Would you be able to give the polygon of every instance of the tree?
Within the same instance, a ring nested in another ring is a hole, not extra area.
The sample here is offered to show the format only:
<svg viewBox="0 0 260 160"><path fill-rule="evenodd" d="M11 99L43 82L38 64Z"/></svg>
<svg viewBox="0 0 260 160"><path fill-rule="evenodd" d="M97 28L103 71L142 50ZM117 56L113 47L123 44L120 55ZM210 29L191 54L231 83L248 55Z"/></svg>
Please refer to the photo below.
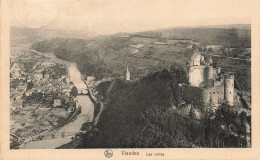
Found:
<svg viewBox="0 0 260 160"><path fill-rule="evenodd" d="M211 53L213 53L213 49L210 47L209 49L208 47L208 52Z"/></svg>
<svg viewBox="0 0 260 160"><path fill-rule="evenodd" d="M196 50L197 49L197 45L195 44L193 44L192 47L193 50Z"/></svg>
<svg viewBox="0 0 260 160"><path fill-rule="evenodd" d="M70 96L71 95L75 97L78 95L78 91L76 86L73 86L73 87L70 92Z"/></svg>
<svg viewBox="0 0 260 160"><path fill-rule="evenodd" d="M207 50L207 48L205 46L203 49L203 52L206 52Z"/></svg>
<svg viewBox="0 0 260 160"><path fill-rule="evenodd" d="M28 82L27 85L27 90L32 89L32 87L35 85L31 82Z"/></svg>
<svg viewBox="0 0 260 160"><path fill-rule="evenodd" d="M19 85L20 84L20 80L16 79L14 81L13 79L10 83L10 87L16 89Z"/></svg>
<svg viewBox="0 0 260 160"><path fill-rule="evenodd" d="M43 70L42 72L43 78L45 76L46 72L46 70Z"/></svg>
<svg viewBox="0 0 260 160"><path fill-rule="evenodd" d="M202 52L202 48L200 47L198 47L199 52Z"/></svg>
<svg viewBox="0 0 260 160"><path fill-rule="evenodd" d="M149 47L147 53L146 54L151 56L152 55L156 52L156 50L154 46L150 46L152 47Z"/></svg>

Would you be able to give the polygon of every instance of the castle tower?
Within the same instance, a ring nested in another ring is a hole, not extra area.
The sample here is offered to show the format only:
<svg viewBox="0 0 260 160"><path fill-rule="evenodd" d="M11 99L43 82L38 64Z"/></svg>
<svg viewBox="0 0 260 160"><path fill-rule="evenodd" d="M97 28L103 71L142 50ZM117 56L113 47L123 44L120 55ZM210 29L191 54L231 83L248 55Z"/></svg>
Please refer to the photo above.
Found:
<svg viewBox="0 0 260 160"><path fill-rule="evenodd" d="M212 57L208 55L206 56L205 56L204 60L205 58L204 62L205 60L205 65L207 66L211 66L213 62L212 59Z"/></svg>
<svg viewBox="0 0 260 160"><path fill-rule="evenodd" d="M130 79L130 73L128 69L128 68L127 66L126 79L128 82Z"/></svg>
<svg viewBox="0 0 260 160"><path fill-rule="evenodd" d="M214 82L213 77L214 79L213 74L213 66L207 66L205 69L205 76L206 86L210 87L214 86Z"/></svg>
<svg viewBox="0 0 260 160"><path fill-rule="evenodd" d="M188 72L188 75L189 85L197 87L201 86L205 81L206 76L205 75L205 67L207 67L200 62L204 61L204 56L203 56L198 52L194 52L191 57L191 61L189 63L187 68Z"/></svg>
<svg viewBox="0 0 260 160"><path fill-rule="evenodd" d="M206 69L206 75L207 81L209 79L213 79L213 67L211 66L207 66Z"/></svg>
<svg viewBox="0 0 260 160"><path fill-rule="evenodd" d="M224 78L224 99L228 105L233 106L234 100L234 75L233 73L229 73L225 75Z"/></svg>
<svg viewBox="0 0 260 160"><path fill-rule="evenodd" d="M191 61L193 66L200 66L201 60L203 59L204 61L204 57L198 52L194 52L191 57Z"/></svg>

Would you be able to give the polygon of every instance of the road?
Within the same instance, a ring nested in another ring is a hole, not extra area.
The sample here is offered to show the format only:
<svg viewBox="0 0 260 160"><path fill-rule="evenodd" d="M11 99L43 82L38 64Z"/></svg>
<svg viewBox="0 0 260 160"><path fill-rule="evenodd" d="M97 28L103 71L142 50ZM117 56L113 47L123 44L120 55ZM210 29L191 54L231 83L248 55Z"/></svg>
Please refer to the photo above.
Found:
<svg viewBox="0 0 260 160"><path fill-rule="evenodd" d="M22 149L54 149L65 144L69 143L71 140L71 138L72 136L69 137L56 139L47 140L39 141L33 141L26 144L19 148Z"/></svg>
<svg viewBox="0 0 260 160"><path fill-rule="evenodd" d="M238 58L228 57L224 57L219 55L207 54L204 53L203 55L210 55L214 57L227 58L228 59L237 60L244 61L251 62L251 60Z"/></svg>

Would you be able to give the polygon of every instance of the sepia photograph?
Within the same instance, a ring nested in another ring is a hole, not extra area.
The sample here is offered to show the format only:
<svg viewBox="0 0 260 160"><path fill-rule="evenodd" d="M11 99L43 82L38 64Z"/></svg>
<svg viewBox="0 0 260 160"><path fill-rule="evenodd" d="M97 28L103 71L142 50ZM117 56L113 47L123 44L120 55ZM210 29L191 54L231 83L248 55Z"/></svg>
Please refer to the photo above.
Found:
<svg viewBox="0 0 260 160"><path fill-rule="evenodd" d="M113 0L109 1L94 0L5 0L9 7L9 55L4 55L9 65L0 70L6 72L9 86L7 86L9 106L5 106L10 122L5 127L8 131L10 151L18 151L49 149L61 150L94 149L101 149L103 159L117 156L135 158L141 155L145 158L161 158L167 156L163 151L142 152L138 149L211 148L253 148L251 108L255 107L252 102L252 48L252 3L245 1L184 0L148 1Z"/></svg>

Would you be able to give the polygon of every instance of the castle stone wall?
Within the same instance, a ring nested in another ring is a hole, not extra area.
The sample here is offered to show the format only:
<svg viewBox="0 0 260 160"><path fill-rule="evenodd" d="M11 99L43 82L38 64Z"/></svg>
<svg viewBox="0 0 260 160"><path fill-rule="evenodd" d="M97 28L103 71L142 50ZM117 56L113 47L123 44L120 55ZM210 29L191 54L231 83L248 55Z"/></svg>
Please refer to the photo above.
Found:
<svg viewBox="0 0 260 160"><path fill-rule="evenodd" d="M219 85L214 87L204 88L203 91L203 99L202 97L203 101L204 106L205 105L209 105L209 104L217 106L219 106L222 102L224 98L224 85L222 84L223 85Z"/></svg>
<svg viewBox="0 0 260 160"><path fill-rule="evenodd" d="M223 101L224 97L224 85L221 85L213 87L204 88L196 87L188 85L183 85L182 92L182 99L189 103L190 103L193 101L202 109L207 105L211 104L212 105L219 106L222 101Z"/></svg>

